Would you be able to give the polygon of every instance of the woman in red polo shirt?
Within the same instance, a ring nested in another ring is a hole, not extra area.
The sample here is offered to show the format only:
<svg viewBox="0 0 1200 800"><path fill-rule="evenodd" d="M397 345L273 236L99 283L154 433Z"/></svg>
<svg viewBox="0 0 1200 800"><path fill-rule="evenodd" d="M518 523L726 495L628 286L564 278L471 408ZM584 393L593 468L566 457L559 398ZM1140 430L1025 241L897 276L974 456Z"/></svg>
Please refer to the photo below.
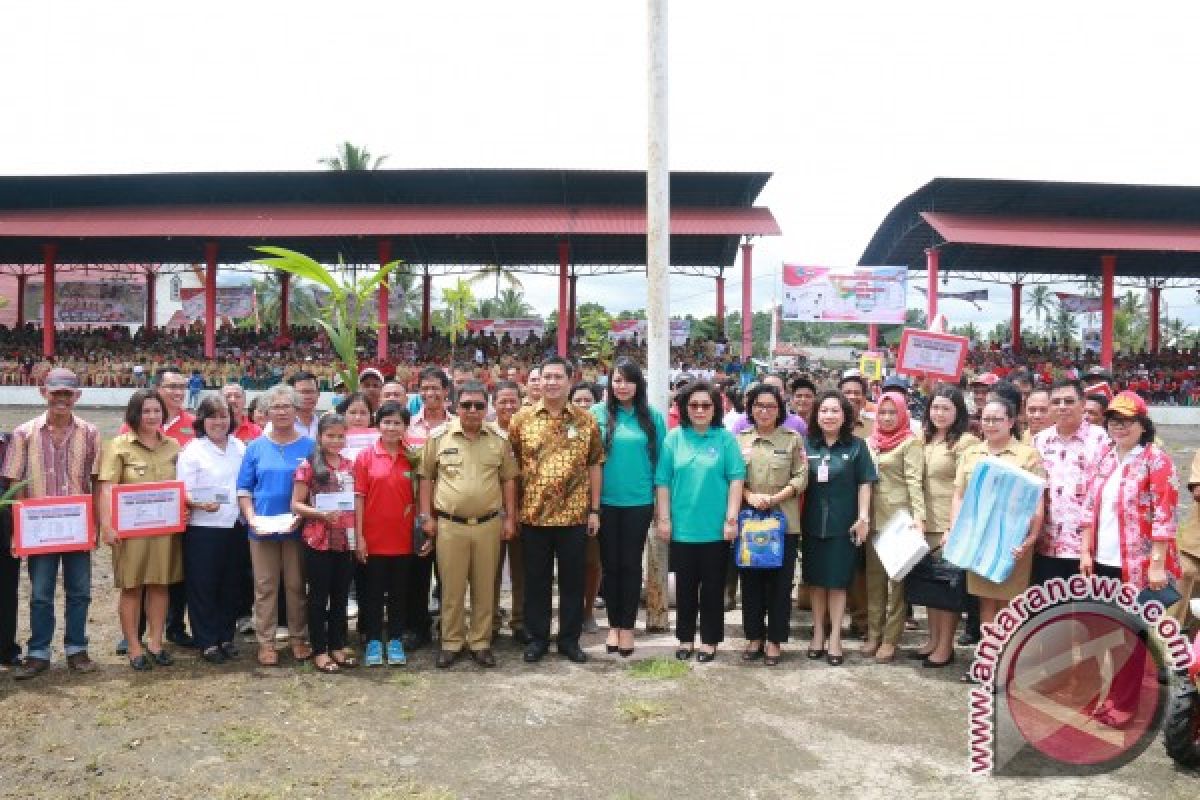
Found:
<svg viewBox="0 0 1200 800"><path fill-rule="evenodd" d="M403 599L413 556L414 490L415 458L405 447L404 438L410 419L408 410L395 401L387 401L376 411L376 424L380 431L380 439L359 453L353 468L355 500L356 528L361 534L357 543L358 558L366 565L365 596L359 599L361 632L367 640L364 662L368 667L384 664L384 597L386 593L387 629L386 662L392 666L406 664L406 656L402 645Z"/></svg>

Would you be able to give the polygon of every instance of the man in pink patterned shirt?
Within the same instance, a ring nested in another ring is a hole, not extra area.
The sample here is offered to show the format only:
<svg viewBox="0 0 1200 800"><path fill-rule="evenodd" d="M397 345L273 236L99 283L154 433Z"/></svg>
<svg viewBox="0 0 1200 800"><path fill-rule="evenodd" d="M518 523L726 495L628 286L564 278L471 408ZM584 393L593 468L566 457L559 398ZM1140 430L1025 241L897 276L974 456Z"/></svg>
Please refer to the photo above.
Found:
<svg viewBox="0 0 1200 800"><path fill-rule="evenodd" d="M1090 517L1086 509L1087 494L1100 460L1108 443L1108 437L1103 428L1087 423L1084 418L1084 393L1081 383L1073 380L1063 380L1054 384L1050 393L1051 411L1055 424L1034 436L1034 445L1042 457L1047 475L1046 512L1034 559L1032 579L1034 583L1042 583L1054 577L1066 578L1079 572L1082 531L1090 525Z"/></svg>

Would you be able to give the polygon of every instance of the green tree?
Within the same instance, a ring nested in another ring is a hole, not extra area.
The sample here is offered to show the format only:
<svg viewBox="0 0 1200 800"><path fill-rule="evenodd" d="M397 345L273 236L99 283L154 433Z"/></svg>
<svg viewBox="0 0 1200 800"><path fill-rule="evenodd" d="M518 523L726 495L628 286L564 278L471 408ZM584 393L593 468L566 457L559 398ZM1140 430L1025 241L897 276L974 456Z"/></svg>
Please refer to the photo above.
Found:
<svg viewBox="0 0 1200 800"><path fill-rule="evenodd" d="M531 317L535 311L520 291L511 288L502 290L493 302L492 309L497 317L507 319Z"/></svg>
<svg viewBox="0 0 1200 800"><path fill-rule="evenodd" d="M1033 313L1037 327L1043 329L1043 317L1047 324L1054 312L1054 295L1049 286L1042 284L1033 286L1025 303L1026 308Z"/></svg>
<svg viewBox="0 0 1200 800"><path fill-rule="evenodd" d="M606 362L610 361L614 347L609 335L611 328L612 317L603 306L595 303L585 303L577 309L578 328L582 333L582 339L586 355L601 361Z"/></svg>
<svg viewBox="0 0 1200 800"><path fill-rule="evenodd" d="M455 360L457 339L465 334L467 330L467 320L475 300L470 284L459 278L454 287L442 288L442 297L445 308L444 325L443 330L450 336L452 347L451 360Z"/></svg>
<svg viewBox="0 0 1200 800"><path fill-rule="evenodd" d="M1185 342L1190 336L1190 327L1181 318L1173 318L1168 319L1163 329L1163 337L1167 346L1174 347L1183 347Z"/></svg>
<svg viewBox="0 0 1200 800"><path fill-rule="evenodd" d="M1074 342L1078 329L1077 315L1064 308L1060 307L1055 315L1050 321L1050 328L1060 348L1070 348Z"/></svg>
<svg viewBox="0 0 1200 800"><path fill-rule="evenodd" d="M331 170L340 171L356 171L377 170L389 156L383 155L374 158L365 146L357 146L348 141L339 145L336 155L318 159L318 163Z"/></svg>
<svg viewBox="0 0 1200 800"><path fill-rule="evenodd" d="M980 332L977 326L973 322L969 322L965 325L959 326L952 328L951 332L957 335L963 336L973 343L978 342L980 338Z"/></svg>
<svg viewBox="0 0 1200 800"><path fill-rule="evenodd" d="M499 299L501 290L500 286L501 282L505 283L508 289L520 291L524 288L522 283L513 271L497 265L488 265L469 277L467 281L473 287L494 279L495 283L495 288L493 299Z"/></svg>
<svg viewBox="0 0 1200 800"><path fill-rule="evenodd" d="M392 272L404 262L397 260L389 262L373 273L359 277L342 269L337 276L325 267L304 254L284 248L272 246L260 246L253 248L271 257L257 259L253 263L290 273L298 278L310 281L329 291L332 300L328 306L320 308L312 318L325 332L342 362L341 376L348 390L355 391L358 386L357 332L359 327L358 312L377 291L380 283L386 281Z"/></svg>

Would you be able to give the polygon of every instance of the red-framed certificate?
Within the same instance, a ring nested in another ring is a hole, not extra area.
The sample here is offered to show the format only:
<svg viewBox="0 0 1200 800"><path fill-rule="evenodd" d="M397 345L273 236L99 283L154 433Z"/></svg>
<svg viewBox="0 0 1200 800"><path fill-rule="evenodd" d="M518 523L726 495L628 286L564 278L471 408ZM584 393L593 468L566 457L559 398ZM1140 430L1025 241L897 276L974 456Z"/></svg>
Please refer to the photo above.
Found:
<svg viewBox="0 0 1200 800"><path fill-rule="evenodd" d="M49 553L83 551L93 549L95 542L95 526L92 510L92 499L90 495L73 495L19 500L13 504L14 537L13 548L19 557Z"/></svg>
<svg viewBox="0 0 1200 800"><path fill-rule="evenodd" d="M177 480L158 482L114 485L111 490L111 509L113 525L120 539L179 533L185 529L187 520L186 505L186 490L183 482Z"/></svg>
<svg viewBox="0 0 1200 800"><path fill-rule="evenodd" d="M897 356L896 369L898 373L912 375L927 375L948 381L956 381L962 374L969 347L969 340L963 336L906 328L902 333Z"/></svg>

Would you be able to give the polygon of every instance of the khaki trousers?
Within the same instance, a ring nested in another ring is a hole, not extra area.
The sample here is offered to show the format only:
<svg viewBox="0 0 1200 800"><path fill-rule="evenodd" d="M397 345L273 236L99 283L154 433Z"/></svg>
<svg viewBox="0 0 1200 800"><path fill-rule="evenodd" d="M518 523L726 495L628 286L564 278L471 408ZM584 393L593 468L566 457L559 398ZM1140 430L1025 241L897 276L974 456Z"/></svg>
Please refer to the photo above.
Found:
<svg viewBox="0 0 1200 800"><path fill-rule="evenodd" d="M520 535L509 541L501 541L497 567L494 600L493 630L498 630L500 626L500 597L504 563L508 562L511 585L511 611L509 619L510 630L515 631L524 627L523 621L524 589L525 580L524 561Z"/></svg>
<svg viewBox="0 0 1200 800"><path fill-rule="evenodd" d="M476 525L462 525L439 517L436 555L441 587L441 649L458 653L465 644L474 652L490 648L494 612L498 565L500 557L502 522L498 516L485 523ZM471 618L469 632L465 620L465 601L468 585L470 589Z"/></svg>
<svg viewBox="0 0 1200 800"><path fill-rule="evenodd" d="M282 573L288 630L293 645L307 639L307 603L303 559L303 542L298 539L289 540L251 539L249 543L254 583L254 616L256 636L260 646L274 646L278 612L278 598Z"/></svg>
<svg viewBox="0 0 1200 800"><path fill-rule="evenodd" d="M890 580L885 568L875 550L873 542L869 541L865 546L866 552L867 638L869 642L898 645L905 629L906 607L903 583Z"/></svg>
<svg viewBox="0 0 1200 800"><path fill-rule="evenodd" d="M646 629L658 628L666 632L670 627L668 604L667 580L669 556L669 544L658 537L652 525L646 541L645 554L645 583Z"/></svg>
<svg viewBox="0 0 1200 800"><path fill-rule="evenodd" d="M1189 599L1200 594L1200 558L1185 552L1180 552L1179 556L1182 574L1177 586L1182 597L1181 601L1172 608L1171 613L1183 628L1187 628L1189 616Z"/></svg>

